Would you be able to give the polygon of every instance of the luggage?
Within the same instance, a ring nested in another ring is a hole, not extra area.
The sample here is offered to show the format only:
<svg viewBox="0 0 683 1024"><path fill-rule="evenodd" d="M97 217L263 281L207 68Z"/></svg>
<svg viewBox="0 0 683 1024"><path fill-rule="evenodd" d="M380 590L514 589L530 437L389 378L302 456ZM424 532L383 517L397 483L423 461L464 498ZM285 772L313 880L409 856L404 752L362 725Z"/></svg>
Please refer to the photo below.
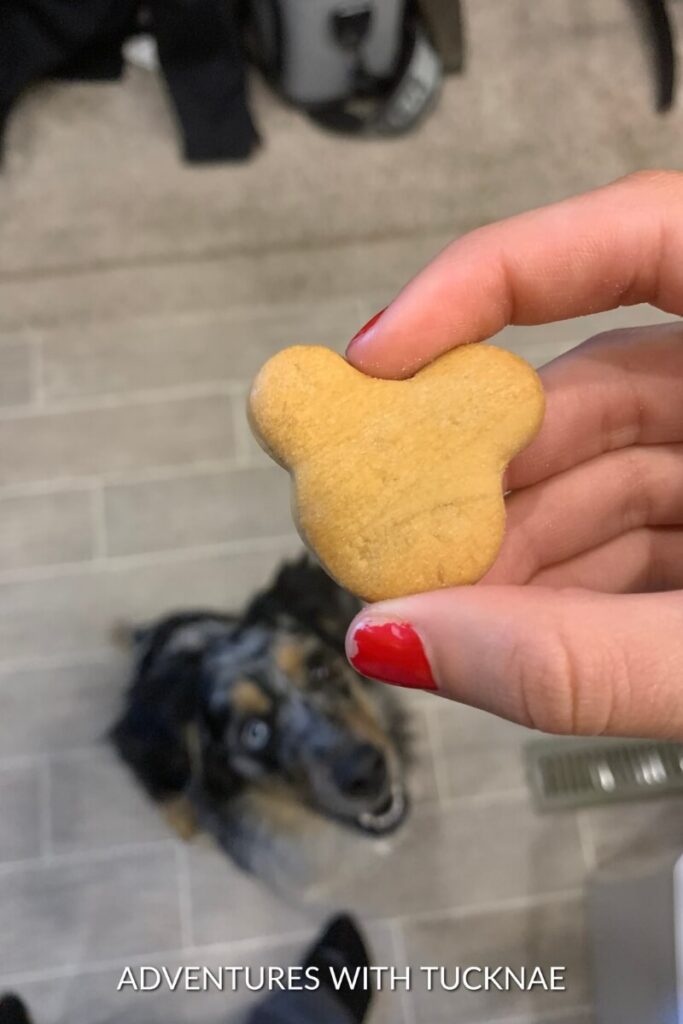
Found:
<svg viewBox="0 0 683 1024"><path fill-rule="evenodd" d="M247 7L247 37L249 54L264 72L273 87L291 103L305 110L316 122L329 129L350 134L395 135L409 131L430 111L437 98L445 70L460 70L463 64L463 33L459 0L424 0L418 6L407 0L249 0Z"/></svg>

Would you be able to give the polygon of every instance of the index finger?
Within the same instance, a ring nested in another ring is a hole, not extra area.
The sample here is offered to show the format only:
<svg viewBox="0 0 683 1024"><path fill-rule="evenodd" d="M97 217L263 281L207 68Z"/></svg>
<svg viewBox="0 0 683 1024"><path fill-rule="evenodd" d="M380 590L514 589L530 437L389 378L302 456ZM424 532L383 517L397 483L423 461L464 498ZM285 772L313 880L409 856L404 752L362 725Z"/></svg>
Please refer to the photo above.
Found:
<svg viewBox="0 0 683 1024"><path fill-rule="evenodd" d="M683 173L665 172L640 172L585 194L480 228L452 243L406 286L386 310L348 345L347 359L359 369L376 377L406 378L444 352L459 345L489 338L508 325L537 325L646 301L672 314L683 314Z"/></svg>

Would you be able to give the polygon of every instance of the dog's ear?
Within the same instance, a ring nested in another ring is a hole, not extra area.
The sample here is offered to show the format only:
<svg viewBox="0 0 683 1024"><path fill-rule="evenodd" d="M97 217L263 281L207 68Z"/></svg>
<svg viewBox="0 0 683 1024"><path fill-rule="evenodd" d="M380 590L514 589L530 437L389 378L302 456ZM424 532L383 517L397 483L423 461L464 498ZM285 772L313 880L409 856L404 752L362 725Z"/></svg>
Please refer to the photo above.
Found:
<svg viewBox="0 0 683 1024"><path fill-rule="evenodd" d="M235 627L235 617L208 610L195 610L197 611L173 613L151 623L134 627L128 627L129 648L132 648L137 665L137 680L144 680L149 673L155 670L164 656L174 657L201 655L217 631L231 632Z"/></svg>
<svg viewBox="0 0 683 1024"><path fill-rule="evenodd" d="M22 1000L14 994L10 993L0 996L0 1024L32 1024L32 1020L26 1007Z"/></svg>
<svg viewBox="0 0 683 1024"><path fill-rule="evenodd" d="M199 676L201 655L198 651L159 657L157 661L138 673L129 691L124 713L110 732L110 738L122 759L128 764L142 785L153 799L162 800L180 793L191 779L191 758L187 747L186 726L196 717L199 699Z"/></svg>
<svg viewBox="0 0 683 1024"><path fill-rule="evenodd" d="M110 738L121 757L131 768L142 785L155 800L167 799L184 790L192 775L192 759L188 744L188 726L200 718L202 703L202 665L207 646L218 635L230 636L236 627L235 618L208 611L171 614L136 633L137 659L123 714L110 733Z"/></svg>
<svg viewBox="0 0 683 1024"><path fill-rule="evenodd" d="M190 781L191 771L191 761L181 722L168 723L152 706L134 705L128 707L110 732L110 739L122 760L127 764L150 797L156 801L162 801L173 797L182 792Z"/></svg>
<svg viewBox="0 0 683 1024"><path fill-rule="evenodd" d="M294 626L314 635L339 651L343 653L346 629L361 607L360 602L352 595L337 584L314 560L304 553L301 559L283 564L271 586L257 596L248 608L245 618L247 624L262 622L272 626Z"/></svg>

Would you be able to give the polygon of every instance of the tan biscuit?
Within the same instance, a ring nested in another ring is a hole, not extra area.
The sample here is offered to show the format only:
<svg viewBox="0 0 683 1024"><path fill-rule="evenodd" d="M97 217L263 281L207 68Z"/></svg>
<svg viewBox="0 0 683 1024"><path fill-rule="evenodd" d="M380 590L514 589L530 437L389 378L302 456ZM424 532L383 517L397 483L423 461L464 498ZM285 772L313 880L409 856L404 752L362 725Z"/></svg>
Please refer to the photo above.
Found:
<svg viewBox="0 0 683 1024"><path fill-rule="evenodd" d="M372 601L477 581L493 563L503 539L505 514L501 479L509 460L529 443L540 427L544 405L541 383L533 369L516 355L488 345L474 344L455 348L407 380L391 381L368 377L327 348L298 346L283 350L266 363L254 381L248 409L253 430L266 451L293 475L293 506L299 532L330 574L340 583L365 600Z"/></svg>

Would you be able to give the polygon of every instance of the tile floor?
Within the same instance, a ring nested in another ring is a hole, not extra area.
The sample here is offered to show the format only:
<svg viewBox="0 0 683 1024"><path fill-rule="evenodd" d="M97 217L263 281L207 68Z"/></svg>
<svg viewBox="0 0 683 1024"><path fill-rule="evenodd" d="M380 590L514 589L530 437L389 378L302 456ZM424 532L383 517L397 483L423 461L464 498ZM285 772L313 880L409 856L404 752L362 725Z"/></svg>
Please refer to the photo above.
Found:
<svg viewBox="0 0 683 1024"><path fill-rule="evenodd" d="M171 128L155 82L135 73L122 86L45 86L27 97L11 126L6 172L0 183L0 946L0 988L12 986L29 998L39 1024L217 1022L241 1017L245 996L116 993L123 964L288 963L331 907L351 907L365 920L379 963L550 962L567 964L568 991L554 996L397 993L380 998L374 1024L590 1024L592 1003L582 904L584 879L597 864L634 850L679 847L683 839L681 807L670 802L538 819L528 806L520 758L525 731L421 695L407 697L417 736L416 804L410 825L391 843L362 847L343 839L335 849L337 871L306 903L280 899L233 867L206 842L177 845L101 740L118 706L128 667L111 640L113 626L192 604L237 607L298 544L289 521L284 476L265 459L249 436L243 413L247 381L266 356L283 344L316 341L338 347L457 230L649 164L681 165L681 108L664 121L653 118L641 44L619 0L529 5L520 0L482 0L471 9L471 73L448 85L440 110L417 137L395 143L349 144L319 133L256 90L269 146L247 168L186 169L176 162ZM606 324L646 322L657 315L641 308L546 328L508 330L501 340L539 364Z"/></svg>
<svg viewBox="0 0 683 1024"><path fill-rule="evenodd" d="M289 520L285 479L249 439L243 419L243 398L250 372L285 340L317 337L339 346L378 298L358 291L354 266L346 298L272 301L267 310L225 302L225 309L157 314L151 307L119 322L102 312L103 325L91 331L75 313L63 312L56 326L18 326L4 333L15 354L23 344L31 372L0 410L0 432L6 431L0 513L0 821L0 985L16 987L28 997L43 1024L82 1024L139 1020L140 998L150 1019L216 1021L241 1012L244 996L117 995L112 980L126 963L275 962L295 955L312 928L333 907L350 907L368 924L379 963L418 963L478 957L530 962L540 956L568 962L569 991L553 998L384 993L374 1019L399 1022L588 1021L590 1003L581 897L583 878L594 863L638 842L643 830L651 844L678 844L683 834L668 806L539 818L528 807L519 752L527 732L467 709L441 705L423 695L406 696L416 733L415 808L411 824L392 843L366 847L347 840L348 866L304 904L281 899L227 863L206 841L179 846L101 741L126 683L126 657L110 645L112 627L121 620L140 619L176 605L207 604L234 607L265 580L282 555L298 549ZM540 363L592 331L601 318L530 332L510 330L500 340ZM92 299L104 311L110 300L108 275L103 273ZM54 285L37 280L32 297L38 315ZM329 253L340 292L348 254ZM610 319L644 322L657 314L638 308ZM394 260L413 258L407 242L392 245Z"/></svg>

